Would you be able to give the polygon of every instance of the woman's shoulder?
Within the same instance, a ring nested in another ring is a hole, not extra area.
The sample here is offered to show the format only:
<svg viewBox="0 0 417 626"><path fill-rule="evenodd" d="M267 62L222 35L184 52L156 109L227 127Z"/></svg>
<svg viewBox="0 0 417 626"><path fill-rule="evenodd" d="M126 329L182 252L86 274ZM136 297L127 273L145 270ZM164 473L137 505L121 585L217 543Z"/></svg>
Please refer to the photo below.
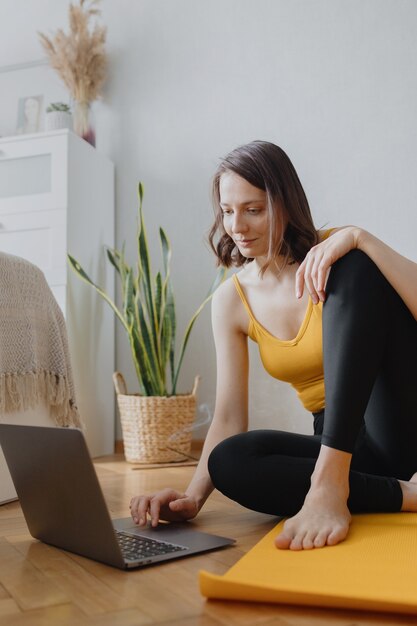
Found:
<svg viewBox="0 0 417 626"><path fill-rule="evenodd" d="M249 263L235 272L220 284L213 297L215 296L220 299L225 298L235 298L238 294L239 285L245 287L253 278L253 264Z"/></svg>
<svg viewBox="0 0 417 626"><path fill-rule="evenodd" d="M240 332L244 329L246 334L248 320L239 292L240 285L235 283L234 274L221 284L216 290L212 299L212 310L213 318L222 319L222 325L227 326ZM241 272L238 273L240 278Z"/></svg>
<svg viewBox="0 0 417 626"><path fill-rule="evenodd" d="M237 299L238 295L235 284L235 280L233 275L228 278L222 282L222 283L216 290L214 294L212 299L213 305L220 306L227 306L234 303Z"/></svg>

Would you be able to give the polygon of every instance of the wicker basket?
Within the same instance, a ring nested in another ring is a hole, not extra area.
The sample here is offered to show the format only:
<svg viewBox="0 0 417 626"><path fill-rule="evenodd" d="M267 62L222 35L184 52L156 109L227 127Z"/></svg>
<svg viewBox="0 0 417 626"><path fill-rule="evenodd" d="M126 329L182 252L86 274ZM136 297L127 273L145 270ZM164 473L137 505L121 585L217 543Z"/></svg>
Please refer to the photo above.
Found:
<svg viewBox="0 0 417 626"><path fill-rule="evenodd" d="M195 378L194 387L191 394L177 395L168 397L152 396L142 396L138 394L128 394L124 378L121 373L115 372L112 377L116 391L123 435L125 457L128 462L137 463L155 463L178 462L184 461L190 452L192 436L192 425L195 419L196 403L196 394L199 381L199 376Z"/></svg>

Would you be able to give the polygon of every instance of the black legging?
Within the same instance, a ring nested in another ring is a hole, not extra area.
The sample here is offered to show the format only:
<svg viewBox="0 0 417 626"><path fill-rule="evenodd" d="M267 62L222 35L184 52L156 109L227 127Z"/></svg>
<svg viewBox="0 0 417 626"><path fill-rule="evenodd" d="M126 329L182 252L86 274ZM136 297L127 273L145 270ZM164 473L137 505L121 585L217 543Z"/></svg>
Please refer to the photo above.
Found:
<svg viewBox="0 0 417 626"><path fill-rule="evenodd" d="M314 436L267 430L257 430L233 436L220 443L212 452L208 461L208 469L214 485L228 497L253 510L280 516L292 516L300 510L310 486L310 480L322 443L329 447L353 453L349 478L350 490L348 505L351 512L397 512L402 507L402 492L397 479L408 480L417 468L417 323L401 299L369 257L355 249L336 262L331 270L326 290L327 296L323 309L323 346L326 410L314 415Z"/></svg>

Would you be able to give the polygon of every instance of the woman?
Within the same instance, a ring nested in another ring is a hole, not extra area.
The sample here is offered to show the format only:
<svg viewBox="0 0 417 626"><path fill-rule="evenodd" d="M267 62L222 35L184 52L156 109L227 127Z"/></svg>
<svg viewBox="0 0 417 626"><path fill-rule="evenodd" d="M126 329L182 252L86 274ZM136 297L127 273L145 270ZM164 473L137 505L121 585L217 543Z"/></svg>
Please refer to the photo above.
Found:
<svg viewBox="0 0 417 626"><path fill-rule="evenodd" d="M277 145L256 141L236 149L224 159L214 177L213 190L216 219L209 238L220 264L243 268L219 288L212 299L212 320L217 359L217 391L215 411L198 466L185 494L169 489L131 499L131 511L136 524L145 525L148 512L155 527L159 520L186 520L196 516L214 487L246 507L265 513L289 517L276 541L277 548L297 550L336 544L347 536L352 512L417 511L417 398L414 390L417 378L417 266L362 229L351 226L324 232L315 230L305 194L291 161ZM248 337L258 342L264 368L274 376L292 383L305 407L314 415L314 436L267 430L248 431Z"/></svg>

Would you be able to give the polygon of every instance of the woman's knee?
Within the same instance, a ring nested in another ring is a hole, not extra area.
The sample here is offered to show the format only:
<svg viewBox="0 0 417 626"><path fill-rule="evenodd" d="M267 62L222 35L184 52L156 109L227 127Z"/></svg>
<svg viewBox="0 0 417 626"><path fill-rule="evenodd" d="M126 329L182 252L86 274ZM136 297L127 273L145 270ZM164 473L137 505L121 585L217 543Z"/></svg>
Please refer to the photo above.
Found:
<svg viewBox="0 0 417 626"><path fill-rule="evenodd" d="M370 257L360 250L354 249L336 261L332 267L330 272L326 289L327 296L326 304L336 299L342 304L357 304L363 307L368 299L375 301L393 294L393 289Z"/></svg>
<svg viewBox="0 0 417 626"><path fill-rule="evenodd" d="M209 474L214 486L219 490L223 492L227 489L227 484L236 482L236 474L240 473L241 462L245 447L242 440L248 433L241 433L230 437L224 440L215 446L208 458L208 468Z"/></svg>
<svg viewBox="0 0 417 626"><path fill-rule="evenodd" d="M370 281L375 281L380 279L381 273L373 261L365 253L356 249L351 251L336 261L332 267L330 272L328 284L329 289L336 288L340 289L353 288L363 285L370 286Z"/></svg>

